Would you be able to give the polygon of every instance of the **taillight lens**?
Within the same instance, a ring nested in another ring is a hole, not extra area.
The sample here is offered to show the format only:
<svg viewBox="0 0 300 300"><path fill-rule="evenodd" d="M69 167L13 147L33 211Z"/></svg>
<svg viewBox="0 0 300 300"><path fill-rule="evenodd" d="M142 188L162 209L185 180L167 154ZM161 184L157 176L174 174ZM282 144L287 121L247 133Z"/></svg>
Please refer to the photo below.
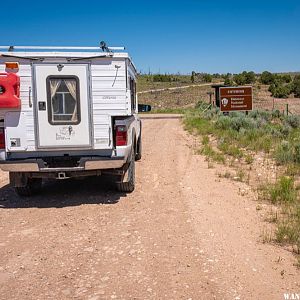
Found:
<svg viewBox="0 0 300 300"><path fill-rule="evenodd" d="M0 149L5 149L5 137L4 128L0 128Z"/></svg>
<svg viewBox="0 0 300 300"><path fill-rule="evenodd" d="M17 62L5 62L5 67L8 69L10 69L18 71L19 69L19 63Z"/></svg>
<svg viewBox="0 0 300 300"><path fill-rule="evenodd" d="M127 130L126 126L122 126L124 125L120 126L116 126L116 146L123 146L127 145Z"/></svg>

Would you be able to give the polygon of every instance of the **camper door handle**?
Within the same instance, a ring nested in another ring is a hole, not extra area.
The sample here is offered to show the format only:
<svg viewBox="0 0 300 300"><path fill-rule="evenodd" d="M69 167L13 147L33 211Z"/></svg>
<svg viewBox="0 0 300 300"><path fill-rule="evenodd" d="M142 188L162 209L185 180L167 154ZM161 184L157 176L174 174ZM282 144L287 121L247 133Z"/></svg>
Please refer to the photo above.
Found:
<svg viewBox="0 0 300 300"><path fill-rule="evenodd" d="M33 88L29 87L29 107L32 107L31 95L32 89Z"/></svg>
<svg viewBox="0 0 300 300"><path fill-rule="evenodd" d="M109 135L109 145L108 146L112 145L111 144L111 128L110 126L108 131Z"/></svg>

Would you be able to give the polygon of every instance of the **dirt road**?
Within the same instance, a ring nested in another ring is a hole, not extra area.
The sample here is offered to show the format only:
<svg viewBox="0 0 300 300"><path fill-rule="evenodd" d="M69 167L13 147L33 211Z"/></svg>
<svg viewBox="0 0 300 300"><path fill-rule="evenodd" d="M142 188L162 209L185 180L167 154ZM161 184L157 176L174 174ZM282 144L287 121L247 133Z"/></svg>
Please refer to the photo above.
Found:
<svg viewBox="0 0 300 300"><path fill-rule="evenodd" d="M169 91L176 90L185 89L193 87L200 87L211 86L212 84L213 83L204 83L200 84L193 84L181 86L175 87L171 87L158 89L154 89L142 91L138 92L138 94L152 93L165 91ZM224 83L222 82L217 82L213 84L222 84Z"/></svg>
<svg viewBox="0 0 300 300"><path fill-rule="evenodd" d="M0 299L7 299L216 299L284 299L283 293L300 293L300 272L293 266L294 258L291 253L276 246L260 242L260 235L265 225L262 211L256 211L257 203L252 199L254 195L242 196L238 194L242 183L234 183L227 179L219 179L215 169L210 169L202 156L195 155L192 147L194 139L183 132L179 118L151 117L143 121L143 160L137 163L137 188L133 194L126 195L114 192L108 182L99 179L50 183L44 187L43 194L27 200L20 200L7 184L7 175L1 172L0 209Z"/></svg>

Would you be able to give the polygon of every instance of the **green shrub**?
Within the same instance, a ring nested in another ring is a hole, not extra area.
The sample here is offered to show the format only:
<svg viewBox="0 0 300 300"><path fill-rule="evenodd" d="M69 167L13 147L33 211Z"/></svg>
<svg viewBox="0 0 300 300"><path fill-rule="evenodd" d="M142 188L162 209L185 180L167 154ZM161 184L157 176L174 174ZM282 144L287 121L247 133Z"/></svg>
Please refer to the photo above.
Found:
<svg viewBox="0 0 300 300"><path fill-rule="evenodd" d="M246 79L246 84L251 84L255 83L256 79L255 73L252 71L248 72L244 72L244 75Z"/></svg>
<svg viewBox="0 0 300 300"><path fill-rule="evenodd" d="M290 125L293 128L299 128L300 126L300 117L295 115L290 115L285 118L286 124Z"/></svg>
<svg viewBox="0 0 300 300"><path fill-rule="evenodd" d="M191 81L193 84L195 81L195 77L196 73L193 71L192 70Z"/></svg>
<svg viewBox="0 0 300 300"><path fill-rule="evenodd" d="M231 126L231 119L226 116L220 116L217 120L215 124L216 128L220 129L225 130L229 129Z"/></svg>
<svg viewBox="0 0 300 300"><path fill-rule="evenodd" d="M212 123L210 121L200 117L192 116L194 117L186 117L185 120L185 128L190 131L192 132L196 131L199 134L206 135L213 134L214 132L214 127Z"/></svg>
<svg viewBox="0 0 300 300"><path fill-rule="evenodd" d="M280 111L279 110L275 110L273 111L272 112L272 118L280 118L282 115Z"/></svg>
<svg viewBox="0 0 300 300"><path fill-rule="evenodd" d="M292 80L292 78L290 74L282 74L284 75L279 75L281 81L285 83L290 83Z"/></svg>
<svg viewBox="0 0 300 300"><path fill-rule="evenodd" d="M214 161L223 163L225 162L225 158L223 154L215 151L209 144L204 144L200 152L202 154L209 158L210 158Z"/></svg>
<svg viewBox="0 0 300 300"><path fill-rule="evenodd" d="M270 121L272 118L272 113L268 112L269 111L258 110L254 110L250 112L248 116L250 118L257 119L261 118L267 121Z"/></svg>
<svg viewBox="0 0 300 300"><path fill-rule="evenodd" d="M220 111L217 109L212 109L208 110L205 114L205 118L209 120L211 120L220 114Z"/></svg>
<svg viewBox="0 0 300 300"><path fill-rule="evenodd" d="M240 158L243 157L243 153L241 149L238 147L227 142L223 140L223 141L219 143L218 148L224 153L228 155L232 156L236 158Z"/></svg>
<svg viewBox="0 0 300 300"><path fill-rule="evenodd" d="M204 135L202 139L202 145L208 145L209 143L209 137L206 135Z"/></svg>
<svg viewBox="0 0 300 300"><path fill-rule="evenodd" d="M266 85L271 84L274 82L275 78L275 76L271 73L267 71L265 71L261 74L260 79L261 83Z"/></svg>
<svg viewBox="0 0 300 300"><path fill-rule="evenodd" d="M153 82L168 82L175 81L171 75L161 74L156 74L154 75L153 76Z"/></svg>
<svg viewBox="0 0 300 300"><path fill-rule="evenodd" d="M295 228L294 224L288 222L284 222L280 224L279 224L277 229L276 232L276 241L280 243L299 243L300 239L299 238L299 227L298 230Z"/></svg>
<svg viewBox="0 0 300 300"><path fill-rule="evenodd" d="M285 137L285 136L280 129L279 129L269 126L266 127L267 129L274 138L280 138Z"/></svg>
<svg viewBox="0 0 300 300"><path fill-rule="evenodd" d="M275 83L272 83L272 85L271 83L268 89L268 91L271 93L272 97L275 92L275 90L277 86Z"/></svg>
<svg viewBox="0 0 300 300"><path fill-rule="evenodd" d="M247 154L245 157L245 162L248 164L252 164L254 160L254 158L251 154Z"/></svg>
<svg viewBox="0 0 300 300"><path fill-rule="evenodd" d="M287 137L290 133L292 129L290 125L288 124L284 124L280 127L280 131L284 137Z"/></svg>
<svg viewBox="0 0 300 300"><path fill-rule="evenodd" d="M203 81L208 83L213 81L212 80L212 78L213 80L212 75L208 74L204 74L203 77Z"/></svg>
<svg viewBox="0 0 300 300"><path fill-rule="evenodd" d="M291 145L288 141L282 141L281 143L276 149L274 154L276 162L279 164L286 164L293 161L294 160L293 149Z"/></svg>
<svg viewBox="0 0 300 300"><path fill-rule="evenodd" d="M300 75L299 75L295 76L295 77L292 84L292 92L294 93L295 97L296 97L300 98Z"/></svg>
<svg viewBox="0 0 300 300"><path fill-rule="evenodd" d="M294 147L294 159L295 163L300 163L300 144L299 142L295 144Z"/></svg>
<svg viewBox="0 0 300 300"><path fill-rule="evenodd" d="M226 77L224 81L224 85L229 86L233 86L234 84L232 80L231 81L230 77Z"/></svg>
<svg viewBox="0 0 300 300"><path fill-rule="evenodd" d="M261 191L262 191L265 198L275 204L276 203L292 203L296 201L297 197L297 192L294 186L294 182L292 178L285 176L283 176L279 178L279 180L274 184L272 184L261 187Z"/></svg>
<svg viewBox="0 0 300 300"><path fill-rule="evenodd" d="M245 83L245 77L241 74L237 74L233 76L233 78L234 82L238 85L244 85Z"/></svg>
<svg viewBox="0 0 300 300"><path fill-rule="evenodd" d="M235 111L233 111L228 113L228 117L232 118L241 116L245 116L246 115L241 112Z"/></svg>
<svg viewBox="0 0 300 300"><path fill-rule="evenodd" d="M234 82L236 82L236 84L241 85L247 84L251 84L255 83L256 79L255 73L251 71L252 72L243 71L245 72L243 72L239 74L234 75L233 78Z"/></svg>
<svg viewBox="0 0 300 300"><path fill-rule="evenodd" d="M257 123L254 119L245 117L246 116L237 116L239 117L235 117L231 118L231 128L237 131L238 131L242 128L246 129L250 129L257 128Z"/></svg>
<svg viewBox="0 0 300 300"><path fill-rule="evenodd" d="M200 100L196 103L195 108L198 109L203 110L207 110L207 109L209 106L210 105L206 102L202 100Z"/></svg>
<svg viewBox="0 0 300 300"><path fill-rule="evenodd" d="M273 97L278 98L288 98L291 93L291 87L289 85L275 84L271 84L269 90L270 91Z"/></svg>

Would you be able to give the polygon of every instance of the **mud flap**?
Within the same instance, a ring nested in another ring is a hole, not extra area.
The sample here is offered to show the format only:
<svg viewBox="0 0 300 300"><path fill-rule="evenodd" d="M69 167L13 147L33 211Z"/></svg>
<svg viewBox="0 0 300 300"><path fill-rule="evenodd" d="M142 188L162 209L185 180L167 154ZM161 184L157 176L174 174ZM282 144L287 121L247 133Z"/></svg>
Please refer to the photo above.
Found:
<svg viewBox="0 0 300 300"><path fill-rule="evenodd" d="M117 177L116 183L120 183L126 181L124 180L128 180L129 175L127 174L129 174L128 169L129 165L127 162L126 165L120 169L120 172L123 174L118 174Z"/></svg>
<svg viewBox="0 0 300 300"><path fill-rule="evenodd" d="M128 182L129 180L129 171L127 170L129 170L128 166L122 177L121 183L122 182Z"/></svg>
<svg viewBox="0 0 300 300"><path fill-rule="evenodd" d="M133 151L132 149L129 156L128 154L128 158L126 164L119 170L123 171L123 174L119 176L118 175L118 180L116 181L117 183L126 182L129 180L129 170L130 160L132 156L132 151Z"/></svg>

